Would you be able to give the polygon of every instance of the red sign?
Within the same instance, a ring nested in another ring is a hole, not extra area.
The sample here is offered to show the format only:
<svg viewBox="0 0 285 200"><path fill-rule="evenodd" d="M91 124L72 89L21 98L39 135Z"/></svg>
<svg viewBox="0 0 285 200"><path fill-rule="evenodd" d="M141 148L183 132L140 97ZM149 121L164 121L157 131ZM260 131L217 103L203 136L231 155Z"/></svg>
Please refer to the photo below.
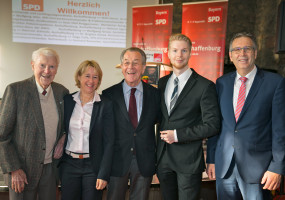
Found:
<svg viewBox="0 0 285 200"><path fill-rule="evenodd" d="M163 55L162 62L165 63L169 63L169 60L167 54L168 40L172 32L172 27L173 5L157 5L159 6L135 7L133 9L133 27L132 42L132 46L141 48L142 49L152 51L162 51Z"/></svg>
<svg viewBox="0 0 285 200"><path fill-rule="evenodd" d="M222 17L223 11L223 7L214 7L212 8L208 8L208 23L222 23L222 19L223 15Z"/></svg>
<svg viewBox="0 0 285 200"><path fill-rule="evenodd" d="M162 62L162 54L156 53L154 53L154 62Z"/></svg>
<svg viewBox="0 0 285 200"><path fill-rule="evenodd" d="M29 11L43 11L43 0L22 0L22 10Z"/></svg>
<svg viewBox="0 0 285 200"><path fill-rule="evenodd" d="M155 14L155 24L156 26L163 25L168 25L169 17L168 18L169 14L169 11L167 10L163 10L159 11L156 11Z"/></svg>
<svg viewBox="0 0 285 200"><path fill-rule="evenodd" d="M182 13L182 33L186 35L190 38L192 42L192 46L191 57L188 64L192 68L200 74L205 77L215 82L217 78L223 74L224 61L225 49L226 25L227 21L227 11L228 1L222 1L216 2L209 2L203 3L203 2L183 4Z"/></svg>

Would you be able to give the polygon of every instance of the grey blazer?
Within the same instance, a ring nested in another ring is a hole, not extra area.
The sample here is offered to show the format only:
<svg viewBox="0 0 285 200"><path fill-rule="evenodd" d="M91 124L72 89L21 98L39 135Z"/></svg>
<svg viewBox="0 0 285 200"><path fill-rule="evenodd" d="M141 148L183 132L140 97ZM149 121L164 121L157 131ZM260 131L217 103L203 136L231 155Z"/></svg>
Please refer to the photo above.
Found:
<svg viewBox="0 0 285 200"><path fill-rule="evenodd" d="M0 166L4 174L5 183L11 186L11 179L10 172L21 169L26 173L28 182L29 184L24 188L29 189L35 188L41 176L45 154L45 134L44 125L40 102L39 95L36 85L35 78L34 76L28 79L8 85L5 91L0 108ZM59 119L56 142L62 135L64 130L62 126L63 122L63 99L64 95L68 94L68 90L63 86L57 83L52 83L51 86L52 87L59 115Z"/></svg>

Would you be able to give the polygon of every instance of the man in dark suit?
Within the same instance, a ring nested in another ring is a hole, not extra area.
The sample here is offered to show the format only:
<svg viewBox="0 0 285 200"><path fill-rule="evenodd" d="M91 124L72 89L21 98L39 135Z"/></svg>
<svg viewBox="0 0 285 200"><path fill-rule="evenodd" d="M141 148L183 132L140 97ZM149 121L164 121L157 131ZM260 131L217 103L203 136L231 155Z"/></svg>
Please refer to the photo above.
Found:
<svg viewBox="0 0 285 200"><path fill-rule="evenodd" d="M157 89L141 81L141 77L144 72L146 65L146 55L140 48L132 47L123 51L121 55L121 68L125 79L121 82L103 91L103 95L107 96L113 103L115 123L115 150L113 158L111 175L108 187L108 192L107 199L124 200L126 192L128 188L128 179L130 182L130 199L137 200L147 200L149 195L150 186L152 178L155 172L156 155L155 132L154 126L157 122L159 117L159 93Z"/></svg>
<svg viewBox="0 0 285 200"><path fill-rule="evenodd" d="M59 158L62 154L62 149L65 137L62 137L63 131L62 122L63 124L63 96L68 93L68 90L60 84L52 82L57 72L59 62L59 58L56 52L49 48L41 48L33 52L31 65L35 75L28 79L8 85L5 91L0 108L0 165L5 177L6 183L9 187L9 197L13 200L36 200L38 195L38 199L49 200L56 199L56 174L55 172L56 166L54 158Z"/></svg>
<svg viewBox="0 0 285 200"><path fill-rule="evenodd" d="M185 199L190 200L198 199L202 177L202 173L205 167L202 144L203 139L218 133L220 126L220 116L215 86L214 83L201 76L188 66L188 62L190 58L192 45L191 41L187 36L180 34L175 34L169 38L168 56L173 67L173 73L160 79L158 86L161 92L161 103L162 119L160 127L160 134L157 141L158 171L157 172L161 187L163 196L165 200Z"/></svg>
<svg viewBox="0 0 285 200"><path fill-rule="evenodd" d="M257 45L254 37L248 33L239 33L234 35L230 42L229 55L236 68L236 72L229 73L221 77L217 81L217 89L222 118L222 128L219 135L209 139L208 143L207 166L207 173L211 179L216 179L216 186L218 199L224 200L229 199L233 200L248 199L269 199L270 191L279 187L281 178L281 174L284 174L285 162L285 80L280 75L264 71L259 68L255 65L255 61L257 54Z"/></svg>

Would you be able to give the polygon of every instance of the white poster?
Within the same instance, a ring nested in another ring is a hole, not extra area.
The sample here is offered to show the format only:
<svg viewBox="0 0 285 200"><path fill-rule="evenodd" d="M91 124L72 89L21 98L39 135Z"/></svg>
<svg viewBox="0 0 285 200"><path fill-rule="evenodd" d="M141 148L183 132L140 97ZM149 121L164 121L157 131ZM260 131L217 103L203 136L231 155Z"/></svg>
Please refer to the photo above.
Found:
<svg viewBox="0 0 285 200"><path fill-rule="evenodd" d="M73 0L12 0L12 12L13 42L36 43L66 45L95 46L102 47L115 47L126 48L126 27L127 5L127 0L88 0L84 1L80 0L75 1Z"/></svg>

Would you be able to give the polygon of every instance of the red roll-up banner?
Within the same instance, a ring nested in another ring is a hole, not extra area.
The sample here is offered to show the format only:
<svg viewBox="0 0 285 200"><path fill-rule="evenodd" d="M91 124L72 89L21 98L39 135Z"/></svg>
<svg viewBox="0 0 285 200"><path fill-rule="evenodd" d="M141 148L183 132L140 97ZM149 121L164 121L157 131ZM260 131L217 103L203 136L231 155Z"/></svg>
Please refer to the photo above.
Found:
<svg viewBox="0 0 285 200"><path fill-rule="evenodd" d="M133 25L132 42L132 46L141 48L142 49L150 51L162 51L163 55L162 62L168 64L169 60L167 54L168 39L172 32L173 5L171 4L163 5L149 6L137 7L133 7Z"/></svg>
<svg viewBox="0 0 285 200"><path fill-rule="evenodd" d="M188 64L191 68L195 69L198 73L207 78L215 82L217 78L223 74L225 47L227 17L228 1L209 1L211 2L206 2L184 3L182 6L182 33L186 35L190 38L192 42L192 46L191 57Z"/></svg>

